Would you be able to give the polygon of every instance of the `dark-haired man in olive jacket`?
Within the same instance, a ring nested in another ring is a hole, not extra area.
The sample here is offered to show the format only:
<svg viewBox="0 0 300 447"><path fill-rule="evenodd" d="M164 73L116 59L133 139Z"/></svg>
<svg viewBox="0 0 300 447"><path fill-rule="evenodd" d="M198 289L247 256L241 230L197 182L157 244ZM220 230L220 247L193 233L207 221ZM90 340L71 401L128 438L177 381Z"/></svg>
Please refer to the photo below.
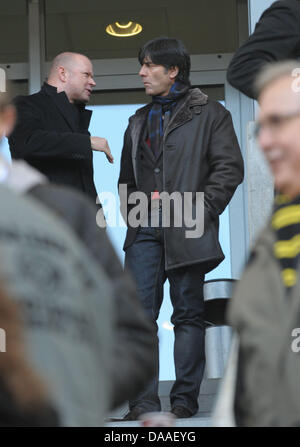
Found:
<svg viewBox="0 0 300 447"><path fill-rule="evenodd" d="M137 282L141 300L150 319L156 324L163 297L163 285L167 277L170 283L170 295L174 310L171 320L174 325L175 344L174 353L176 379L170 395L172 412L178 417L190 417L198 411L198 396L205 363L204 341L205 331L203 316L203 288L204 274L217 266L224 258L218 239L219 216L228 204L236 188L243 178L243 161L229 112L217 102L212 101L197 88L191 89L189 80L190 58L181 42L170 38L159 38L147 43L139 52L140 74L147 94L152 97L152 102L139 110L131 117L124 137L119 184L122 211L128 227L124 248L126 253L125 261ZM126 418L135 419L145 411L156 411L161 408L157 392L158 382L157 377L153 384L134 401L130 402L130 412ZM139 214L133 203L138 199L142 203L147 202ZM170 208L164 207L165 199L173 194L174 200L170 200ZM204 216L204 233L197 227ZM179 220L181 211L184 206L183 219Z"/></svg>

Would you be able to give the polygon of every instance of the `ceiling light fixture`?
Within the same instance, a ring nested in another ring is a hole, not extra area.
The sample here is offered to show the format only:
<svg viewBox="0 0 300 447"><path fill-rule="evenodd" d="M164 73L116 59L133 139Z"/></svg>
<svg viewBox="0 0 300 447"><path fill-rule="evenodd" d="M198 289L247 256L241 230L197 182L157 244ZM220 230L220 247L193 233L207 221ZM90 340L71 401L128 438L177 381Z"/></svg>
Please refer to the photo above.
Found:
<svg viewBox="0 0 300 447"><path fill-rule="evenodd" d="M106 28L106 32L111 35L115 37L129 37L134 36L138 34L142 31L142 26L139 24L135 22L130 21L126 23L120 22L114 22L113 24L109 24Z"/></svg>

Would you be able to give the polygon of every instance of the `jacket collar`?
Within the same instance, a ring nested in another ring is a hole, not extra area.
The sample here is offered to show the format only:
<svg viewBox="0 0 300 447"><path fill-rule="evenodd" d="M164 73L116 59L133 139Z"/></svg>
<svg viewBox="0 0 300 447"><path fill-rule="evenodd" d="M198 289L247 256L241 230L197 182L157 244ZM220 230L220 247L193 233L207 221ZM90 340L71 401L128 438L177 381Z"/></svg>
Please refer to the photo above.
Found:
<svg viewBox="0 0 300 447"><path fill-rule="evenodd" d="M78 131L75 124L73 107L64 91L57 94L57 88L48 84L45 81L41 89L41 92L51 97L57 107L71 128L74 132ZM84 129L88 129L92 113L90 110L86 110L84 105L79 107L82 117L83 123Z"/></svg>
<svg viewBox="0 0 300 447"><path fill-rule="evenodd" d="M202 106L206 105L208 101L208 96L203 93L199 88L195 88L189 90L187 94L181 99L180 99L176 108L171 118L165 133L168 133L175 128L189 120L192 119L193 113L192 108L196 114L200 114ZM145 106L141 108L136 111L137 127L142 126L151 108L151 102Z"/></svg>
<svg viewBox="0 0 300 447"><path fill-rule="evenodd" d="M202 92L199 88L193 88L195 89L190 89L188 93L190 104L189 102L189 107L200 106L207 104L208 100L208 96Z"/></svg>

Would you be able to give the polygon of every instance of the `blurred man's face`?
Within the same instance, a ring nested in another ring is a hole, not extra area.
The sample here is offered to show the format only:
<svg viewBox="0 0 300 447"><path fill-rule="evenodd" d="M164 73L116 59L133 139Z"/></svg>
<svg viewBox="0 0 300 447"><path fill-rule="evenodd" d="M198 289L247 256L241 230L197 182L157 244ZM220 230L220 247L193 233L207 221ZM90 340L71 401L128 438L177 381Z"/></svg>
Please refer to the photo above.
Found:
<svg viewBox="0 0 300 447"><path fill-rule="evenodd" d="M13 129L16 121L16 111L14 106L9 104L2 108L0 108L0 141L5 136L9 136ZM0 98L0 104L1 102L1 96Z"/></svg>
<svg viewBox="0 0 300 447"><path fill-rule="evenodd" d="M258 141L263 151L273 173L276 190L293 198L300 194L300 93L294 92L291 85L295 78L290 77L284 77L272 83L264 89L259 98L260 109L258 121L260 125L258 136Z"/></svg>
<svg viewBox="0 0 300 447"><path fill-rule="evenodd" d="M146 94L152 96L167 96L173 84L178 73L178 67L173 67L168 69L161 65L157 65L152 62L147 56L144 60L139 73L142 79L143 83L145 87Z"/></svg>
<svg viewBox="0 0 300 447"><path fill-rule="evenodd" d="M65 86L65 91L68 97L69 101L73 103L75 102L87 104L90 98L93 88L96 84L93 78L94 77L92 64L90 60L84 56L77 55L74 60L70 66L71 67L66 68L66 72L67 80Z"/></svg>

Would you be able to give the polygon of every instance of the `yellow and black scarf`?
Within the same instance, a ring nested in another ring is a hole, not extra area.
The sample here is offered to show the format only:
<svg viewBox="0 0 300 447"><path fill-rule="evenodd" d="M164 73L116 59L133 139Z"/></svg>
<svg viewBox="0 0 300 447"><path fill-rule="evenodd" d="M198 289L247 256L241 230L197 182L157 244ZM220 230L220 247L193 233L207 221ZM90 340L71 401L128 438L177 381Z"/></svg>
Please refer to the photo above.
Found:
<svg viewBox="0 0 300 447"><path fill-rule="evenodd" d="M292 200L283 195L277 195L275 199L275 206L271 224L276 236L276 241L274 245L274 253L280 264L281 268L281 274L283 282L288 292L291 290L298 280L298 264L300 257L300 196Z"/></svg>

